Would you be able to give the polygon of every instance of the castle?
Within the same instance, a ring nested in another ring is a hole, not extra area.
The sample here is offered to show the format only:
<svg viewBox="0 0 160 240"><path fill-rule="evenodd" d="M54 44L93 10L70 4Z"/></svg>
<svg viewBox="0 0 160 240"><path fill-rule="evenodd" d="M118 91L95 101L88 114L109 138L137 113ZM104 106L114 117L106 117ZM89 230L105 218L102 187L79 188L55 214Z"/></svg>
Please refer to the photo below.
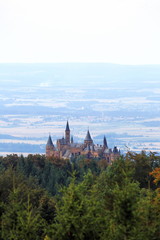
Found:
<svg viewBox="0 0 160 240"><path fill-rule="evenodd" d="M105 135L103 141L103 145L94 144L94 143L91 137L89 130L88 130L85 138L83 143L74 143L73 138L70 134L70 130L68 120L67 122L65 132L65 137L62 138L57 140L56 148L53 143L50 134L46 146L46 157L54 157L66 159L71 159L78 156L84 156L89 159L99 158L104 159L110 164L113 161L118 157L120 156L120 151L115 146L113 149L109 149L108 146L107 141Z"/></svg>

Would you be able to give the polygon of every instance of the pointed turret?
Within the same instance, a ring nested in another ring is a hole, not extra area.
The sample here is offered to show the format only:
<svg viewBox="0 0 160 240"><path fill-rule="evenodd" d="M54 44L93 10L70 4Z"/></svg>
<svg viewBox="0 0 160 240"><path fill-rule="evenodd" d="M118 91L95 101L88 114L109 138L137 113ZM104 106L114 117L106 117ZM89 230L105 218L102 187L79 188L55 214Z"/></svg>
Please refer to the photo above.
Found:
<svg viewBox="0 0 160 240"><path fill-rule="evenodd" d="M114 154L118 154L119 152L116 146L114 146L113 151Z"/></svg>
<svg viewBox="0 0 160 240"><path fill-rule="evenodd" d="M46 146L46 156L49 157L53 156L54 154L55 148L53 143L52 140L51 136L49 134L49 136Z"/></svg>
<svg viewBox="0 0 160 240"><path fill-rule="evenodd" d="M89 141L92 140L89 130L88 129L87 134L85 140Z"/></svg>
<svg viewBox="0 0 160 240"><path fill-rule="evenodd" d="M68 121L67 121L65 133L65 139L67 144L70 144L70 132L69 125Z"/></svg>
<svg viewBox="0 0 160 240"><path fill-rule="evenodd" d="M47 143L47 146L54 146L50 135L49 136Z"/></svg>
<svg viewBox="0 0 160 240"><path fill-rule="evenodd" d="M103 146L104 148L108 148L106 137L104 136L103 142Z"/></svg>
<svg viewBox="0 0 160 240"><path fill-rule="evenodd" d="M68 120L66 126L66 131L70 131L69 126Z"/></svg>
<svg viewBox="0 0 160 240"><path fill-rule="evenodd" d="M93 142L93 141L90 134L89 130L88 129L87 134L85 138L84 143L88 145L89 143L89 145L94 143Z"/></svg>

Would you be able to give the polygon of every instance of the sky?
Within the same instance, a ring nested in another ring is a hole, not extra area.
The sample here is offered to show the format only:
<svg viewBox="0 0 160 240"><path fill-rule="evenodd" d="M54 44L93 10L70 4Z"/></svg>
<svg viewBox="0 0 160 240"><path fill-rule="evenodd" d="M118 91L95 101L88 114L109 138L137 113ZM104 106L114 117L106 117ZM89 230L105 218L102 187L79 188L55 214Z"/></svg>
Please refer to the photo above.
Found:
<svg viewBox="0 0 160 240"><path fill-rule="evenodd" d="M0 63L29 63L40 62L44 63L73 62L99 62L125 64L160 64L160 0L0 0Z"/></svg>

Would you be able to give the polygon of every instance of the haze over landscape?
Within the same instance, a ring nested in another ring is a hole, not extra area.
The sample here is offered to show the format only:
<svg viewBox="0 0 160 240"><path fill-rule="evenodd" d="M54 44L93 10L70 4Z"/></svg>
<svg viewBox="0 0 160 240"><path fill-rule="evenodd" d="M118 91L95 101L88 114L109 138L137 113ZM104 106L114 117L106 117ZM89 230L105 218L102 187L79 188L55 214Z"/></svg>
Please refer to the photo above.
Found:
<svg viewBox="0 0 160 240"><path fill-rule="evenodd" d="M53 137L54 142L58 138L63 136L67 118L69 121L71 130L74 137L75 141L83 141L89 126L90 131L95 143L101 144L104 135L106 135L109 146L117 145L122 152L128 150L141 151L142 149L160 152L160 146L159 138L160 130L159 126L160 122L159 114L160 110L160 65L134 66L129 66L114 64L90 63L70 63L64 64L0 64L0 72L1 92L0 96L1 102L0 112L1 112L0 120L1 124L0 137L0 148L1 154L8 152L33 153L45 153L45 146L49 132Z"/></svg>

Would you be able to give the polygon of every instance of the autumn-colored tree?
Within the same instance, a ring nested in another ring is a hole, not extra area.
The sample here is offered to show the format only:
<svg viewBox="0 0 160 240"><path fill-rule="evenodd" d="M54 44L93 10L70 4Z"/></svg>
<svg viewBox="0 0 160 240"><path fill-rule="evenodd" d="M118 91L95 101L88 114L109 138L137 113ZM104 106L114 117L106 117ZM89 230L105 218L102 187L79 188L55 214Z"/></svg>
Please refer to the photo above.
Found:
<svg viewBox="0 0 160 240"><path fill-rule="evenodd" d="M134 175L134 180L138 181L140 183L140 187L143 187L148 188L153 187L154 189L154 185L152 183L152 178L150 174L149 173L154 170L155 167L160 166L160 157L156 155L157 154L152 152L148 153L144 151L139 152L141 153L129 152L127 153L125 159L132 162L134 170L135 170Z"/></svg>
<svg viewBox="0 0 160 240"><path fill-rule="evenodd" d="M158 184L160 181L160 168L156 168L149 174L154 177L154 181L152 181L156 184Z"/></svg>

